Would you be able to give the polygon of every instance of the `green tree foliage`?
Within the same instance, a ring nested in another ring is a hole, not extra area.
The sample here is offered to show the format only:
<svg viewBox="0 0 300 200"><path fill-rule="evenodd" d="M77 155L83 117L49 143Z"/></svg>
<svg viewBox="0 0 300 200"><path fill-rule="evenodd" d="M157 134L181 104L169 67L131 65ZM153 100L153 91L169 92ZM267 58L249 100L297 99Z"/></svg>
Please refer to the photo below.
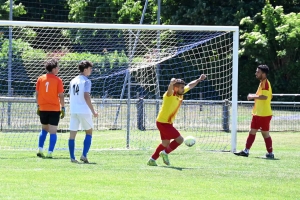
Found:
<svg viewBox="0 0 300 200"><path fill-rule="evenodd" d="M247 72L252 71L251 75L255 72L256 66L260 63L264 63L268 65L271 71L269 77L273 85L274 93L300 93L300 86L298 81L300 77L300 56L299 52L300 42L300 13L294 13L284 14L284 9L280 6L274 7L268 3L263 9L261 13L257 13L253 18L247 17L241 20L240 53L241 58L248 61L247 63L243 62L243 67L239 70L241 71L240 76L246 76ZM247 87L251 87L247 79L240 79L240 93L244 91Z"/></svg>
<svg viewBox="0 0 300 200"><path fill-rule="evenodd" d="M103 23L139 23L142 13L145 1L125 0L92 0L88 1L84 0L68 0L67 2L70 9L69 20L76 22ZM155 1L150 0L148 3L147 10L144 20L144 23L152 23L156 21L156 13L157 7Z"/></svg>
<svg viewBox="0 0 300 200"><path fill-rule="evenodd" d="M275 6L279 6L280 5L284 7L284 11L285 13L296 12L300 12L300 1L298 0L266 0L266 2L271 4L271 5L275 7Z"/></svg>
<svg viewBox="0 0 300 200"><path fill-rule="evenodd" d="M27 1L21 0L23 1L15 1L18 2L22 2L26 10L26 14L18 17L17 20L34 21L43 21L60 22L64 22L68 21L68 17L69 9L66 0L25 0Z"/></svg>
<svg viewBox="0 0 300 200"><path fill-rule="evenodd" d="M186 25L184 24L195 25L238 25L240 20L241 19L246 16L252 16L256 13L260 11L264 4L264 0L252 1L246 0L242 1L238 0L223 1L217 0L201 0L197 1L191 0L163 0L162 15L162 22L169 24L179 24Z"/></svg>
<svg viewBox="0 0 300 200"><path fill-rule="evenodd" d="M8 0L0 0L0 20L9 20L10 5L10 1ZM27 13L26 12L24 5L22 3L16 4L14 2L13 7L13 17L18 17Z"/></svg>

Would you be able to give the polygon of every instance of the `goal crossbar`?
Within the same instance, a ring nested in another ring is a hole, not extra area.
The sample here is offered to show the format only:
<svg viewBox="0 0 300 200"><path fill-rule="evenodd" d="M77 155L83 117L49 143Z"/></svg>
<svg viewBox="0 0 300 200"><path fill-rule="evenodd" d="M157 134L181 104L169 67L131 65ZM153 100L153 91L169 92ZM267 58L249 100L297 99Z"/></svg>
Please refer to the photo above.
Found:
<svg viewBox="0 0 300 200"><path fill-rule="evenodd" d="M203 26L193 25L195 26L189 25L155 25L133 24L117 24L85 23L73 23L51 22L44 22L22 21L18 21L0 20L0 26L7 26L30 27L45 27L58 28L56 27L65 28L76 28L80 27L82 29L121 29L119 30L126 29L139 30L143 29L152 30L181 30L198 31L230 31L234 32L239 31L239 27L237 26Z"/></svg>

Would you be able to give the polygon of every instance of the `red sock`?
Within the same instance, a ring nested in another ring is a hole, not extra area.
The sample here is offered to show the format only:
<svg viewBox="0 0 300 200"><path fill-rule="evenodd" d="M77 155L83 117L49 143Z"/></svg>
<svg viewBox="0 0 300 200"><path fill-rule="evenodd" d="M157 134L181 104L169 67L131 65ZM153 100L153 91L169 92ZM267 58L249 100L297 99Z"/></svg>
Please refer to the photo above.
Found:
<svg viewBox="0 0 300 200"><path fill-rule="evenodd" d="M152 155L152 157L151 155L152 159L156 160L159 156L159 153L165 149L167 147L165 147L161 144L159 144L155 151Z"/></svg>
<svg viewBox="0 0 300 200"><path fill-rule="evenodd" d="M165 150L166 153L168 154L176 149L176 148L181 144L177 143L174 139Z"/></svg>
<svg viewBox="0 0 300 200"><path fill-rule="evenodd" d="M254 134L249 134L246 142L246 149L250 149L255 139L256 135L257 134L253 135Z"/></svg>
<svg viewBox="0 0 300 200"><path fill-rule="evenodd" d="M271 137L267 137L269 138L264 138L267 152L270 153L274 152L273 151L272 145L272 141Z"/></svg>

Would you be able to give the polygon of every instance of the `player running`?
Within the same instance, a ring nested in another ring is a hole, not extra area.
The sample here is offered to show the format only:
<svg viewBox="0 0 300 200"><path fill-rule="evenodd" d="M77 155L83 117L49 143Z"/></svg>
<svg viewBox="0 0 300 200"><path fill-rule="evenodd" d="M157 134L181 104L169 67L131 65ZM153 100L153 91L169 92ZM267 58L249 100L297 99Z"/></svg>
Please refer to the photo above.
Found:
<svg viewBox="0 0 300 200"><path fill-rule="evenodd" d="M57 60L52 59L45 62L45 66L47 73L39 77L36 83L36 93L37 109L37 113L40 117L40 121L42 125L42 129L39 136L38 147L39 149L37 155L39 157L45 157L43 153L43 148L45 140L49 131L50 135L50 139L48 151L47 158L52 158L52 154L57 140L57 127L59 123L60 118L63 119L65 115L64 100L64 88L62 80L56 76L58 74L59 68Z"/></svg>
<svg viewBox="0 0 300 200"><path fill-rule="evenodd" d="M168 87L168 89L163 96L163 103L157 118L156 121L157 128L159 129L162 142L158 146L155 151L152 155L147 164L150 166L157 166L156 161L160 155L166 165L171 165L168 158L168 154L175 150L178 146L182 144L184 140L178 131L173 126L173 122L183 100L183 95L187 92L195 87L198 83L206 78L206 77L203 73L199 79L194 80L185 86L185 82L183 80L179 79L172 78Z"/></svg>
<svg viewBox="0 0 300 200"><path fill-rule="evenodd" d="M84 60L80 62L78 66L80 74L71 80L69 92L70 96L70 136L68 145L70 154L71 162L78 163L75 157L75 139L77 132L80 128L80 124L83 130L85 130L86 134L83 144L83 151L80 160L85 163L89 163L87 156L89 150L91 145L92 137L93 125L93 121L92 116L97 117L99 116L95 111L91 102L90 91L91 93L91 82L88 78L92 71L93 64L89 61Z"/></svg>
<svg viewBox="0 0 300 200"><path fill-rule="evenodd" d="M274 158L273 150L272 145L272 141L271 137L269 133L270 126L270 122L272 117L271 103L272 95L272 90L271 85L268 79L267 80L267 75L269 71L268 65L259 65L256 70L255 74L257 79L261 81L258 88L256 94L249 94L247 98L249 100L254 100L255 102L252 112L253 118L252 116L251 126L244 150L239 152L235 152L234 155L248 157L250 149L255 139L257 131L260 129L265 142L267 153L265 158Z"/></svg>

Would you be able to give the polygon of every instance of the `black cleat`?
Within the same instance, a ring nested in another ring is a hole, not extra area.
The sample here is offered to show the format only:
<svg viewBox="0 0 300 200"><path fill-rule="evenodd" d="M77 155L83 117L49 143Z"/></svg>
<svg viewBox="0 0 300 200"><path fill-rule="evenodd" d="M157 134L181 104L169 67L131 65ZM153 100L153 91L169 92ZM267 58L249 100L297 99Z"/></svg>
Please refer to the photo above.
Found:
<svg viewBox="0 0 300 200"><path fill-rule="evenodd" d="M274 154L272 153L266 153L265 157L268 159L274 159Z"/></svg>
<svg viewBox="0 0 300 200"><path fill-rule="evenodd" d="M38 157L44 158L45 157L43 153L42 152L38 152L37 154L37 158Z"/></svg>
<svg viewBox="0 0 300 200"><path fill-rule="evenodd" d="M242 156L246 157L250 156L248 155L250 154L243 151L239 151L241 152L235 152L234 154L238 156Z"/></svg>
<svg viewBox="0 0 300 200"><path fill-rule="evenodd" d="M88 158L83 156L83 154L80 158L80 160L84 162L85 163L89 163L88 159L86 159Z"/></svg>

